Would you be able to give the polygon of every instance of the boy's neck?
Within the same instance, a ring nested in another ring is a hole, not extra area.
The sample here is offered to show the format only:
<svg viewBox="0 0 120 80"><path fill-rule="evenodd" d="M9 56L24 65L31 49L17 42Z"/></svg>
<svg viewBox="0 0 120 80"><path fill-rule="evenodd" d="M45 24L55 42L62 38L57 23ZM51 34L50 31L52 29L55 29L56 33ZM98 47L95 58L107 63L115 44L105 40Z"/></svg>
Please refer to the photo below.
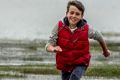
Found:
<svg viewBox="0 0 120 80"><path fill-rule="evenodd" d="M74 25L70 25L69 28L72 29L76 28L78 26Z"/></svg>

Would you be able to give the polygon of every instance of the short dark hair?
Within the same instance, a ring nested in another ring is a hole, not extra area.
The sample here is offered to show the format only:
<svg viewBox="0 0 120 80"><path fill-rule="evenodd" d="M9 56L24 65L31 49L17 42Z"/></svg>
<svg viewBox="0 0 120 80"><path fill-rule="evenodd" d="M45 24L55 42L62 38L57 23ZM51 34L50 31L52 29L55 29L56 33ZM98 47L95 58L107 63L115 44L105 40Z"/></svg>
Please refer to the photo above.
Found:
<svg viewBox="0 0 120 80"><path fill-rule="evenodd" d="M85 8L84 6L80 1L76 0L71 0L73 1L69 1L67 5L67 12L68 12L71 5L75 6L76 7L81 11L82 11L82 16L84 14Z"/></svg>

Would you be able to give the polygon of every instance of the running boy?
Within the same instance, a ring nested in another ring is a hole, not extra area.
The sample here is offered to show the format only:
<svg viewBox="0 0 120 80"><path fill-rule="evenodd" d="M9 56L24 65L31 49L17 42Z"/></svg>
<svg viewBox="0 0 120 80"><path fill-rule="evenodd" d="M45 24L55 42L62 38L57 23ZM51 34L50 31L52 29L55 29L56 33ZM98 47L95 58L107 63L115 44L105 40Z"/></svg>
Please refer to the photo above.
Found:
<svg viewBox="0 0 120 80"><path fill-rule="evenodd" d="M90 56L89 46L89 42L88 38L97 40L100 44L101 48L102 46L103 54L106 58L107 57L110 55L110 51L109 51L105 42L102 35L98 32L90 28L85 19L83 19L84 11L85 10L84 6L81 2L76 0L73 0L68 2L67 7L66 15L63 19L63 20L58 21L58 23L54 28L52 32L49 40L47 44L46 45L46 50L50 52L55 52L56 54L56 65L57 69L61 70L62 78L62 80L80 80L81 76L84 74L86 70L89 65L91 54Z"/></svg>

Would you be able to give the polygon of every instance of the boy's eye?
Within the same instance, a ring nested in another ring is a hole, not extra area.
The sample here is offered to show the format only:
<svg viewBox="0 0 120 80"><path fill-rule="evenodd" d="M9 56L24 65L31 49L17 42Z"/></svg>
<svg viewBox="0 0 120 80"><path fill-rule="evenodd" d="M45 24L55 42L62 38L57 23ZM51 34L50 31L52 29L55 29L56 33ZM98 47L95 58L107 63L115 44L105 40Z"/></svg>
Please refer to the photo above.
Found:
<svg viewBox="0 0 120 80"><path fill-rule="evenodd" d="M75 13L74 12L70 12L71 15Z"/></svg>
<svg viewBox="0 0 120 80"><path fill-rule="evenodd" d="M79 16L81 14L77 12L76 13L72 11L70 13L71 15L76 14L74 15Z"/></svg>
<svg viewBox="0 0 120 80"><path fill-rule="evenodd" d="M81 13L76 13L77 16L81 15L79 14Z"/></svg>

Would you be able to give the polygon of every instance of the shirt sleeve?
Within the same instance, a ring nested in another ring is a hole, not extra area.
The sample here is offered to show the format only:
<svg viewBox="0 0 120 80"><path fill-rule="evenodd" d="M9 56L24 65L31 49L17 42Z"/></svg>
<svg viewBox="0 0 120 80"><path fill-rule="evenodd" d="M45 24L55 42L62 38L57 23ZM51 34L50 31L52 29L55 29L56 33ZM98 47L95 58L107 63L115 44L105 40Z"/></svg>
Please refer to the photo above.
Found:
<svg viewBox="0 0 120 80"><path fill-rule="evenodd" d="M103 39L103 37L101 33L96 30L92 29L94 28L89 27L88 35L90 39L93 39L99 41L102 39Z"/></svg>
<svg viewBox="0 0 120 80"><path fill-rule="evenodd" d="M47 47L49 44L56 45L57 40L58 36L58 25L56 24L53 29L51 33L48 41L45 47Z"/></svg>

